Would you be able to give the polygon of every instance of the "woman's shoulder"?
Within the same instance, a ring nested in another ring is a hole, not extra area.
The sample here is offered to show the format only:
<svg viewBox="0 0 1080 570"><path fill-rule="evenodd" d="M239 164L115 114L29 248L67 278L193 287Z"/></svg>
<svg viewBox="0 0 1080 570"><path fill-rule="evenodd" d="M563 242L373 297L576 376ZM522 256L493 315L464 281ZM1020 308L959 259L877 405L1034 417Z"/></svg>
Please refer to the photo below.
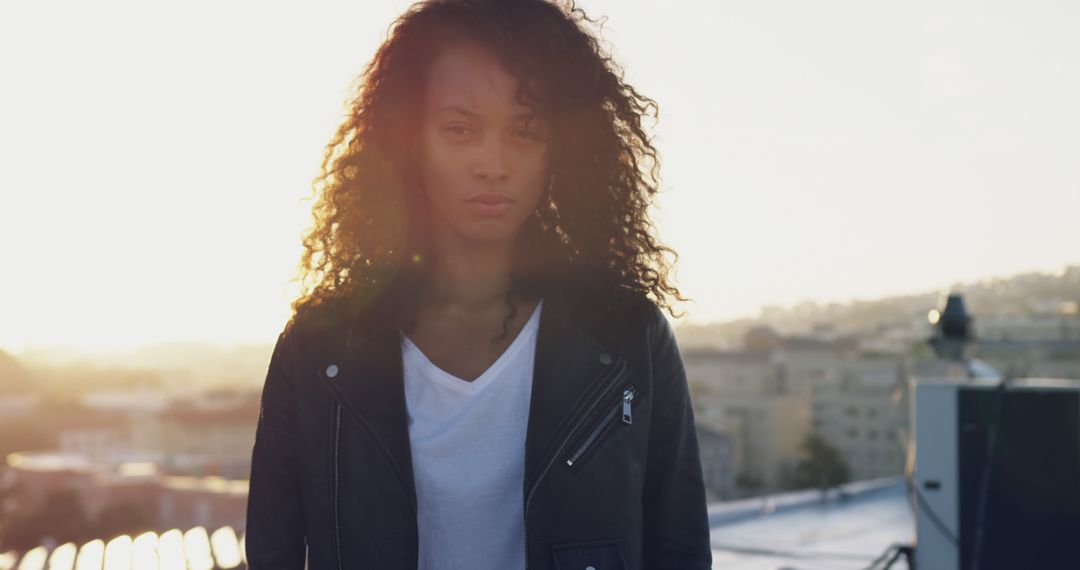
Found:
<svg viewBox="0 0 1080 570"><path fill-rule="evenodd" d="M284 326L281 335L299 347L320 347L324 350L333 350L336 345L346 340L349 332L355 330L357 321L361 316L353 304L346 299L330 298L317 303L309 303L294 308L290 317Z"/></svg>
<svg viewBox="0 0 1080 570"><path fill-rule="evenodd" d="M573 290L569 299L559 299L557 306L562 307L561 314L572 322L582 330L599 339L604 339L613 344L621 344L636 336L647 335L660 317L660 306L643 292L622 288L603 288L584 286Z"/></svg>

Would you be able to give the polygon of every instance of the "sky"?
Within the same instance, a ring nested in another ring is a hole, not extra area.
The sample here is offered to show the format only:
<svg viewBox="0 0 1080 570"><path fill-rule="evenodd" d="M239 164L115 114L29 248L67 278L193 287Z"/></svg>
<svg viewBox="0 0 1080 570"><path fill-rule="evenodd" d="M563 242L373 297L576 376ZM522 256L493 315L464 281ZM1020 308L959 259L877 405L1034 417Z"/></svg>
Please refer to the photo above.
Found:
<svg viewBox="0 0 1080 570"><path fill-rule="evenodd" d="M756 315L762 306L867 299L950 287L953 283L1031 271L1056 271L1080 260L1080 33L1080 7L1071 2L928 1L898 2L773 0L632 2L624 0L583 0L577 3L592 17L606 17L601 34L631 85L660 104L659 122L651 129L661 154L663 180L654 213L661 240L679 252L675 282L694 302L678 305L697 323ZM94 1L0 3L0 350L62 345L100 351L166 341L272 342L288 318L302 231L310 222L310 187L327 141L342 118L353 81L408 2L126 2Z"/></svg>

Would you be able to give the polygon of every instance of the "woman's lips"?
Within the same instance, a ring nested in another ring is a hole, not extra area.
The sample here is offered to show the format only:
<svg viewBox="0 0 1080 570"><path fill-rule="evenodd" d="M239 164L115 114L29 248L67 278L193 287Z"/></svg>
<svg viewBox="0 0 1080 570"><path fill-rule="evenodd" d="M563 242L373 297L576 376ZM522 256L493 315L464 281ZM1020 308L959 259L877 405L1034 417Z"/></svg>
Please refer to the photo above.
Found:
<svg viewBox="0 0 1080 570"><path fill-rule="evenodd" d="M497 216L502 215L508 212L513 202L508 196L498 193L484 193L475 195L466 201L467 207L475 214L486 216Z"/></svg>
<svg viewBox="0 0 1080 570"><path fill-rule="evenodd" d="M487 193L482 193L471 196L467 201L469 202L480 201L488 203L503 202L510 202L512 201L510 197L504 194L496 192L485 192Z"/></svg>
<svg viewBox="0 0 1080 570"><path fill-rule="evenodd" d="M497 201L493 202L485 201L476 200L467 202L466 203L467 208L473 213L484 216L500 216L508 212L512 206L512 202L508 201Z"/></svg>

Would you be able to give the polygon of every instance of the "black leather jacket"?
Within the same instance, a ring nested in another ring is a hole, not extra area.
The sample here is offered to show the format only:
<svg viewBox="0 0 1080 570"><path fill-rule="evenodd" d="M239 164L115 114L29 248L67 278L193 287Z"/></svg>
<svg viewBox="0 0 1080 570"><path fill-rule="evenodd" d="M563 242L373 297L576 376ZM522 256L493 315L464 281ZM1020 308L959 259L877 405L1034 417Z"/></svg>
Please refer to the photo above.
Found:
<svg viewBox="0 0 1080 570"><path fill-rule="evenodd" d="M525 450L524 515L526 569L655 569L702 570L712 567L704 484L686 375L671 326L654 303L599 308L601 304L569 304L558 297L546 298L541 310ZM252 458L245 541L247 562L253 570L309 569L416 569L418 553L416 506L407 423L399 333L394 325L355 318L352 326L301 327L291 321L278 337L266 377Z"/></svg>

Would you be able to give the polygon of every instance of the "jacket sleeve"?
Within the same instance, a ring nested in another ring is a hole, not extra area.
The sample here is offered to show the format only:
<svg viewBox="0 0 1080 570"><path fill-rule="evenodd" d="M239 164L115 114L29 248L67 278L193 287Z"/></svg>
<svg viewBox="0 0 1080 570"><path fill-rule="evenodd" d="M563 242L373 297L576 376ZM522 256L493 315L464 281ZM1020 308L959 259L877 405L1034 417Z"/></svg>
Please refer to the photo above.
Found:
<svg viewBox="0 0 1080 570"><path fill-rule="evenodd" d="M252 570L305 569L306 541L299 475L297 447L298 441L293 369L294 355L292 335L288 326L277 338L270 361L262 392L260 409L252 455L246 518L244 546L248 567Z"/></svg>
<svg viewBox="0 0 1080 570"><path fill-rule="evenodd" d="M643 568L651 570L706 570L712 567L712 559L705 489L693 412L685 369L672 328L659 308L654 307L653 318L649 329L653 372L653 399L651 429L643 495Z"/></svg>

